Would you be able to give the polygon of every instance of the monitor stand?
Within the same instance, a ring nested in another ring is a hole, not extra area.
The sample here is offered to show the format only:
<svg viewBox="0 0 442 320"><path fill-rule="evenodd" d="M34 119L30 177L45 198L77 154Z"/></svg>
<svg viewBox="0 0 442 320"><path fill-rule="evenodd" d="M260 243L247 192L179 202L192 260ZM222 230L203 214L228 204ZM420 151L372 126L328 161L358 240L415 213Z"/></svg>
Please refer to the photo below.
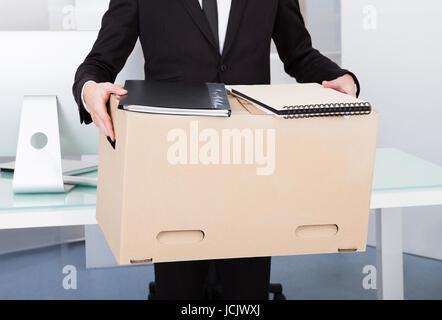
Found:
<svg viewBox="0 0 442 320"><path fill-rule="evenodd" d="M13 189L15 193L62 193L67 191L72 188L66 189L63 180L63 176L61 160L60 142L57 103L57 96L24 96L20 125L17 151L13 181Z"/></svg>

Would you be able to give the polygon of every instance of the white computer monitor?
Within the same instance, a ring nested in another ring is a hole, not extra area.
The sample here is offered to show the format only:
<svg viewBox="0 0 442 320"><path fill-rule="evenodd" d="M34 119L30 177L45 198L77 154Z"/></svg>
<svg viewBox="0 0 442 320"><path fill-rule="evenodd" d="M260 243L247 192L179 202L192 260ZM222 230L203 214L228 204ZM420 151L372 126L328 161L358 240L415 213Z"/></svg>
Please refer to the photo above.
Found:
<svg viewBox="0 0 442 320"><path fill-rule="evenodd" d="M24 95L56 95L58 99L58 105L61 151L62 155L85 155L98 153L98 132L94 125L86 126L80 124L78 109L72 94L72 87L76 70L90 51L97 36L97 31L1 31L0 36L0 42L2 46L0 53L0 87L2 91L0 102L0 157L16 156L17 143L19 130L20 114ZM124 84L125 79L144 79L144 61L141 48L138 43L122 72L118 76L116 83Z"/></svg>

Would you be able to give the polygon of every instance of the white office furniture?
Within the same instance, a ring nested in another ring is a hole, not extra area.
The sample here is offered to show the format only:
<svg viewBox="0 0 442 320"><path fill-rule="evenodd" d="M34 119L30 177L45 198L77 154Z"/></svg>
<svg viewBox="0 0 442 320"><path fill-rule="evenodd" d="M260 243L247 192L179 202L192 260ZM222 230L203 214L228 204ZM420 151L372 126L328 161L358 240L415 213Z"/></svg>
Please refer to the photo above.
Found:
<svg viewBox="0 0 442 320"><path fill-rule="evenodd" d="M412 0L340 0L342 15L342 61L343 67L355 73L361 82L361 97L371 102L380 115L378 147L393 146L442 165L442 96L440 75L442 71L442 44L440 40L442 33L442 0L422 0L417 2ZM403 211L403 230L407 235L403 243L404 252L442 260L442 251L440 247L442 240L441 207L427 207L423 216L418 208L410 208ZM375 237L370 234L369 243L375 245Z"/></svg>
<svg viewBox="0 0 442 320"><path fill-rule="evenodd" d="M375 210L377 218L376 232L378 237L377 252L378 298L383 299L403 299L403 277L401 208L438 205L442 205L442 167L435 165L417 157L407 154L396 149L378 149L376 159L375 175L371 203L371 208ZM33 228L37 227L87 225L91 228L89 238L86 231L86 251L93 249L96 254L89 254L87 258L92 259L101 251L109 250L97 231L95 212L96 189L88 187L77 187L68 194L54 195L26 195L14 196L12 192L12 175L1 173L0 178L0 229ZM108 251L100 254L108 261L113 260ZM89 261L88 265L104 266L102 261ZM88 238L94 240L89 243Z"/></svg>
<svg viewBox="0 0 442 320"><path fill-rule="evenodd" d="M0 111L0 157L16 156L16 152L20 115L24 95L57 95L60 129L60 142L62 155L98 154L98 129L94 126L81 126L79 117L78 109L72 93L72 87L76 70L90 51L97 36L97 31L0 31L0 42L8 45L7 50L0 50L0 87L8 89L8 94L2 96ZM144 61L141 47L138 43L125 67L119 75L116 82L124 84L125 79L144 79L144 73L143 65Z"/></svg>

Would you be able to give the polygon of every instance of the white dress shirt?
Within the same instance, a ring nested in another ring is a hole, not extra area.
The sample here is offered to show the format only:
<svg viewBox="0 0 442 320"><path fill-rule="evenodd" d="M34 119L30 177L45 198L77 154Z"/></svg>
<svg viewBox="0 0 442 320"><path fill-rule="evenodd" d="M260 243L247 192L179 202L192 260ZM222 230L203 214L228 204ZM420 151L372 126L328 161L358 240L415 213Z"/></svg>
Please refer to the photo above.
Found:
<svg viewBox="0 0 442 320"><path fill-rule="evenodd" d="M231 4L232 0L217 0L218 14L218 26L219 42L220 54L222 53L226 36L228 24L228 22L230 14ZM202 8L202 0L199 0L200 5Z"/></svg>
<svg viewBox="0 0 442 320"><path fill-rule="evenodd" d="M220 53L221 55L223 50L227 31L228 23L230 14L231 4L232 0L217 0L218 12L218 23L219 45ZM93 81L87 81L82 88L81 96L83 105L88 113L89 111L84 101L84 97L83 93L86 84L90 82L95 82ZM202 9L202 0L199 0L200 5Z"/></svg>

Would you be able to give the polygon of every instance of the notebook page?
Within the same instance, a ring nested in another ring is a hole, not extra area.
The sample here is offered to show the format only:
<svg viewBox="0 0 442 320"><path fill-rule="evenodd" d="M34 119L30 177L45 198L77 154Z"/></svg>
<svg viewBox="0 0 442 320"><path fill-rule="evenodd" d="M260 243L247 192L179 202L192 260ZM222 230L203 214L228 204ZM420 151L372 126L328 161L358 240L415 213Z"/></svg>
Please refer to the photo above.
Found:
<svg viewBox="0 0 442 320"><path fill-rule="evenodd" d="M285 106L300 106L315 105L337 103L353 103L364 102L347 94L345 94L332 89L325 88L321 85L316 83L310 83L302 84L294 83L294 84L262 85L240 86L231 86L231 88L243 94L277 110L283 110Z"/></svg>

